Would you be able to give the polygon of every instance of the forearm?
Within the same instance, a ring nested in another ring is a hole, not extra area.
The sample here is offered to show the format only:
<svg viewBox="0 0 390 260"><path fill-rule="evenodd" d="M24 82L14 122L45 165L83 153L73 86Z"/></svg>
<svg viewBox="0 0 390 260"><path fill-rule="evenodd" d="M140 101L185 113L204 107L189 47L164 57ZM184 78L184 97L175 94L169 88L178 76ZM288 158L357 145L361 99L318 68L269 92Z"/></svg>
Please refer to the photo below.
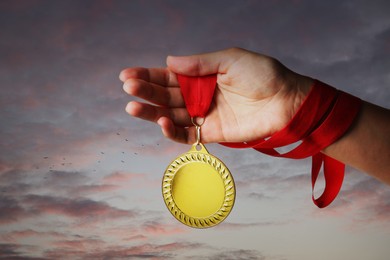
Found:
<svg viewBox="0 0 390 260"><path fill-rule="evenodd" d="M383 108L367 102L363 102L360 112L355 121L348 131L337 141L323 150L324 153L336 159L362 171L390 185L390 110Z"/></svg>

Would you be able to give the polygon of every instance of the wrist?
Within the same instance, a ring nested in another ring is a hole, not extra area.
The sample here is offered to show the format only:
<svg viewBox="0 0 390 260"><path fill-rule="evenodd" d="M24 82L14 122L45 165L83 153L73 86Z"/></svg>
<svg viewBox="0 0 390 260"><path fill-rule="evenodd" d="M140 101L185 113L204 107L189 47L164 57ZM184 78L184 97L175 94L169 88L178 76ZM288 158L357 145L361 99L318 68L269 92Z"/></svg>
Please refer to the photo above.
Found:
<svg viewBox="0 0 390 260"><path fill-rule="evenodd" d="M286 113L287 117L286 125L292 120L302 106L304 102L307 98L310 92L314 86L314 82L315 80L309 77L293 73L295 74L287 81L287 85L290 93L288 94L290 98L290 105L287 109Z"/></svg>

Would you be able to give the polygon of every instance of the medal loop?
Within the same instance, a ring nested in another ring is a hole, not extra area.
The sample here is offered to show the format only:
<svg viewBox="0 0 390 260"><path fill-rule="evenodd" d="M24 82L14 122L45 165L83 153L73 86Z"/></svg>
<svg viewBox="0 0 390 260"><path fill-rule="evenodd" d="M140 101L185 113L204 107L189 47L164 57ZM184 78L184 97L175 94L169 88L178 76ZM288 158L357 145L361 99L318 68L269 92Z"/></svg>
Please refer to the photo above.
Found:
<svg viewBox="0 0 390 260"><path fill-rule="evenodd" d="M198 145L202 142L201 141L200 126L195 126L196 128L196 145Z"/></svg>
<svg viewBox="0 0 390 260"><path fill-rule="evenodd" d="M201 134L200 129L203 124L205 120L205 118L201 117L191 117L191 121L194 126L195 126L196 132L196 143L194 144L199 145L201 142Z"/></svg>

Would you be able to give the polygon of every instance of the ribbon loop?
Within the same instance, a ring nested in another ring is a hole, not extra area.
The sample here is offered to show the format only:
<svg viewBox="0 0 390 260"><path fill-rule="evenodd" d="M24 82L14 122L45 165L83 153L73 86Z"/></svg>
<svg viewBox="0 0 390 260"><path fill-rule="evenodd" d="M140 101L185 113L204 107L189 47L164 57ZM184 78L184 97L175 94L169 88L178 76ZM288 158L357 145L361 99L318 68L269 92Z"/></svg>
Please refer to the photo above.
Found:
<svg viewBox="0 0 390 260"><path fill-rule="evenodd" d="M198 76L194 77L177 74L177 77L179 84L186 106L189 113L192 118L200 117L205 118L206 116L213 98L215 87L216 87L217 75L215 74L203 76Z"/></svg>

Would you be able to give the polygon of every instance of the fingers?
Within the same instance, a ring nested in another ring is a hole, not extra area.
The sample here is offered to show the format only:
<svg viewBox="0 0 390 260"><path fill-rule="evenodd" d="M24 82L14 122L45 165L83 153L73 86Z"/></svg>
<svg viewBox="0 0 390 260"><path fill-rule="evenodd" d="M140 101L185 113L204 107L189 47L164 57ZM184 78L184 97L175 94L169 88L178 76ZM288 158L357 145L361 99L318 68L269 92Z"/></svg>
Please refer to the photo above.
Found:
<svg viewBox="0 0 390 260"><path fill-rule="evenodd" d="M220 73L224 74L232 63L241 56L245 54L246 51L238 48L232 48L216 52L200 54L196 55L176 57L174 56L167 56L167 64L169 69L176 73L191 76L197 76L213 74Z"/></svg>
<svg viewBox="0 0 390 260"><path fill-rule="evenodd" d="M152 83L163 86L170 87L177 87L179 86L175 76L172 72L164 68L146 68L137 67L133 68L128 68L121 71L119 78L123 83L128 79L140 79Z"/></svg>
<svg viewBox="0 0 390 260"><path fill-rule="evenodd" d="M175 126L173 122L173 121L166 117L161 117L157 122L161 129L164 136L172 140L180 143L191 144L195 142L195 128L193 127L188 127L184 128Z"/></svg>
<svg viewBox="0 0 390 260"><path fill-rule="evenodd" d="M128 78L125 82L123 86L124 91L128 94L134 96L138 97L158 105L176 108L185 107L185 105L179 88L163 87L162 86L139 79Z"/></svg>
<svg viewBox="0 0 390 260"><path fill-rule="evenodd" d="M159 107L148 104L133 101L128 103L126 107L126 112L133 116L156 123L161 117L165 117L170 119L175 125L182 126L186 126L191 125L191 121L188 113L185 108L169 108Z"/></svg>

